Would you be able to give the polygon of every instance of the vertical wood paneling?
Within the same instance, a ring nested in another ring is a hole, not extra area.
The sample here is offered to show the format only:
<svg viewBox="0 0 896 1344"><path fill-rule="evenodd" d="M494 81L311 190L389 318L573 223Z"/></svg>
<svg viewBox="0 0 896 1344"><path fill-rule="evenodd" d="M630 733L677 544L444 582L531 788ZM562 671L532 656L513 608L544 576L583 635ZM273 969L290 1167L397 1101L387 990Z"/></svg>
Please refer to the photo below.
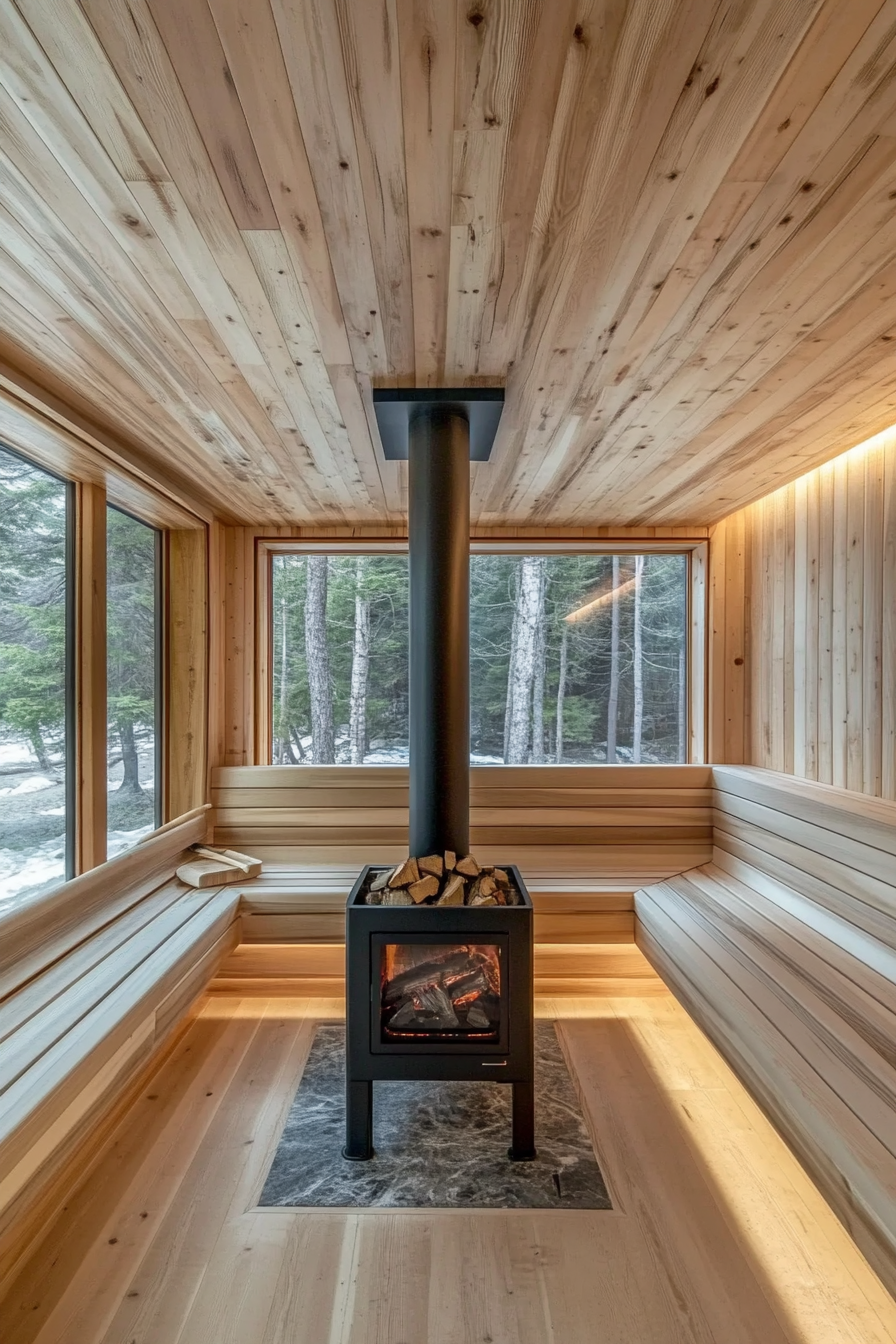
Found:
<svg viewBox="0 0 896 1344"><path fill-rule="evenodd" d="M166 594L167 604L166 693L165 699L166 730L164 821L179 817L202 805L207 797L208 710L207 705L208 667L208 580L207 535L204 529L173 530L167 534Z"/></svg>
<svg viewBox="0 0 896 1344"><path fill-rule="evenodd" d="M228 765L254 764L255 707L254 702L255 600L254 535L252 528L228 527L225 531L225 585L224 608L225 645L224 686L224 763Z"/></svg>
<svg viewBox="0 0 896 1344"><path fill-rule="evenodd" d="M884 457L883 526L882 637L881 661L882 669L882 796L889 799L896 799L896 436L892 436L887 444Z"/></svg>
<svg viewBox="0 0 896 1344"><path fill-rule="evenodd" d="M803 687L804 699L805 749L805 777L818 780L818 708L819 550L819 481L817 471L806 477L806 516L805 654L802 668L804 679L796 681L796 687Z"/></svg>
<svg viewBox="0 0 896 1344"><path fill-rule="evenodd" d="M896 428L841 456L719 524L713 535L714 608L713 625L718 654L712 669L710 719L726 728L713 733L711 761L757 765L879 797L896 798ZM745 665L738 667L732 654L739 641L744 647Z"/></svg>
<svg viewBox="0 0 896 1344"><path fill-rule="evenodd" d="M832 760L833 707L832 690L833 662L832 658L833 636L833 568L834 562L833 519L833 467L826 463L819 473L819 524L820 538L818 602L819 606L818 655L818 781L831 784L833 775Z"/></svg>
<svg viewBox="0 0 896 1344"><path fill-rule="evenodd" d="M848 488L848 472L846 460L841 457L833 462L833 543L831 688L832 694L832 737L831 741L832 771L831 783L838 787L847 787L847 757L846 740L847 718L847 622Z"/></svg>

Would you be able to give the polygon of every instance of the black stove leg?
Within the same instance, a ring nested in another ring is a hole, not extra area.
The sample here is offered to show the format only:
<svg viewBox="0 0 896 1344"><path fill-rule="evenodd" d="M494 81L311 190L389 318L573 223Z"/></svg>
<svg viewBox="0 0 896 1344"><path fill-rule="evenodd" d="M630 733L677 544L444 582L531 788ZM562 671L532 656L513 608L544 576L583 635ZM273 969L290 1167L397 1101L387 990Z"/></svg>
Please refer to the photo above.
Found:
<svg viewBox="0 0 896 1344"><path fill-rule="evenodd" d="M509 1158L514 1161L525 1161L532 1160L537 1156L534 1137L534 1086L531 1080L512 1083L512 1145L508 1152Z"/></svg>
<svg viewBox="0 0 896 1344"><path fill-rule="evenodd" d="M374 1156L372 1122L372 1083L369 1079L359 1081L348 1079L346 1087L346 1143L342 1154L345 1159L355 1161L369 1160Z"/></svg>

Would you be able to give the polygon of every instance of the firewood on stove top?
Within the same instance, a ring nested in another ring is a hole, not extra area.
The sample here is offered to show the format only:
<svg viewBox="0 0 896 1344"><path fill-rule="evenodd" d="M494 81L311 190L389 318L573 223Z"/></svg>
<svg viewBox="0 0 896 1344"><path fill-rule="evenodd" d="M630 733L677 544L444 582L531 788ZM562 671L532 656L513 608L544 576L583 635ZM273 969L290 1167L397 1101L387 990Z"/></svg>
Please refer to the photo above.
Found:
<svg viewBox="0 0 896 1344"><path fill-rule="evenodd" d="M444 864L446 873L453 871L456 865L456 854L452 851L446 851L444 855Z"/></svg>
<svg viewBox="0 0 896 1344"><path fill-rule="evenodd" d="M495 897L490 891L484 892L482 888L482 883L489 879L477 879L471 888L467 904L472 907L490 906L498 904Z"/></svg>
<svg viewBox="0 0 896 1344"><path fill-rule="evenodd" d="M393 888L407 887L419 880L420 874L415 857L410 857L396 868L388 880L389 887Z"/></svg>
<svg viewBox="0 0 896 1344"><path fill-rule="evenodd" d="M498 889L497 884L491 876L485 874L479 880L479 886L480 894L484 896L494 895Z"/></svg>
<svg viewBox="0 0 896 1344"><path fill-rule="evenodd" d="M369 892L375 893L385 889L394 870L387 869L383 869L375 873L370 883Z"/></svg>
<svg viewBox="0 0 896 1344"><path fill-rule="evenodd" d="M438 879L442 878L444 863L441 855L435 854L418 859L417 863L421 874L426 874L431 875Z"/></svg>
<svg viewBox="0 0 896 1344"><path fill-rule="evenodd" d="M456 862L455 870L466 877L477 878L481 871L480 866L472 855L468 855Z"/></svg>
<svg viewBox="0 0 896 1344"><path fill-rule="evenodd" d="M510 879L508 873L503 869L497 867L493 870L493 874L494 879L499 886L506 889L510 887Z"/></svg>
<svg viewBox="0 0 896 1344"><path fill-rule="evenodd" d="M417 904L438 893L440 884L437 876L427 875L411 885L407 890L415 903Z"/></svg>
<svg viewBox="0 0 896 1344"><path fill-rule="evenodd" d="M454 872L445 883L444 889L436 905L441 906L458 906L464 904L464 878L460 875Z"/></svg>
<svg viewBox="0 0 896 1344"><path fill-rule="evenodd" d="M397 888L384 890L382 902L383 906L412 906L414 902L408 891L403 888Z"/></svg>

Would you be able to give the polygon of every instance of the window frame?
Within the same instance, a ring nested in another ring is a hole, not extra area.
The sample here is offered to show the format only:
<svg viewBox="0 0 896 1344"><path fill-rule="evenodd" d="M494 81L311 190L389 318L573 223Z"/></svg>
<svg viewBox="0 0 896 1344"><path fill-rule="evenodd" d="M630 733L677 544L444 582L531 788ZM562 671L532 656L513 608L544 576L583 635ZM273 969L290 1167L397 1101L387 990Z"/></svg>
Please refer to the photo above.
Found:
<svg viewBox="0 0 896 1344"><path fill-rule="evenodd" d="M530 538L472 537L470 543L470 554L552 555L571 554L683 554L687 561L687 625L686 688L687 710L687 764L705 764L707 757L708 687L708 586L709 538L682 531L681 537L651 538L621 535L596 538ZM369 555L408 553L408 537L380 537L288 539L257 537L255 549L255 683L253 739L255 764L270 766L273 752L273 558L285 554ZM608 764L595 761L593 769L606 769ZM539 765L530 768L540 770L552 767Z"/></svg>
<svg viewBox="0 0 896 1344"><path fill-rule="evenodd" d="M0 440L3 450L60 483L65 489L65 694L66 808L65 875L54 890L107 862L107 687L106 516L110 507L151 529L154 535L155 658L154 679L156 706L154 833L208 808L208 727L210 652L210 549L213 523L156 493L145 482L117 473L82 445L75 449L58 427L58 463L53 463L45 421L39 421L46 438L34 446L4 432Z"/></svg>
<svg viewBox="0 0 896 1344"><path fill-rule="evenodd" d="M166 578L164 571L164 530L126 507L107 499L106 510L111 509L150 530L153 535L154 665L153 672L154 716L154 759L153 830L158 829L165 821L164 773L168 755L166 739L165 610ZM108 840L108 794L106 795L106 827ZM107 728L106 749L108 754L108 702L106 717ZM105 651L108 667L108 639L106 635ZM106 607L106 632L108 632L108 601ZM108 556L108 529L106 535L106 556ZM108 570L105 575L108 595Z"/></svg>

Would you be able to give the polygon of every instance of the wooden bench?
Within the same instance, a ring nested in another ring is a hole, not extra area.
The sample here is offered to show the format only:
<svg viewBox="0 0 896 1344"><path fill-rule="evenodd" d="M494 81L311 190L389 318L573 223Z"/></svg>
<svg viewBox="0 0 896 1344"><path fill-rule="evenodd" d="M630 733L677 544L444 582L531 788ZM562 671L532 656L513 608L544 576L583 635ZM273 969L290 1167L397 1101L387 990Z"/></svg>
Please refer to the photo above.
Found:
<svg viewBox="0 0 896 1344"><path fill-rule="evenodd" d="M42 1223L44 1194L55 1203L66 1183L65 1165L77 1153L77 1174L83 1174L84 1144L101 1118L161 1047L238 940L238 894L229 888L192 891L172 878L185 843L202 835L205 819L154 840L0 920L0 1278L24 1253Z"/></svg>
<svg viewBox="0 0 896 1344"><path fill-rule="evenodd" d="M636 892L637 944L758 1099L812 1174L878 1273L896 1290L896 805L826 786L749 768L717 767L714 772L715 860Z"/></svg>

